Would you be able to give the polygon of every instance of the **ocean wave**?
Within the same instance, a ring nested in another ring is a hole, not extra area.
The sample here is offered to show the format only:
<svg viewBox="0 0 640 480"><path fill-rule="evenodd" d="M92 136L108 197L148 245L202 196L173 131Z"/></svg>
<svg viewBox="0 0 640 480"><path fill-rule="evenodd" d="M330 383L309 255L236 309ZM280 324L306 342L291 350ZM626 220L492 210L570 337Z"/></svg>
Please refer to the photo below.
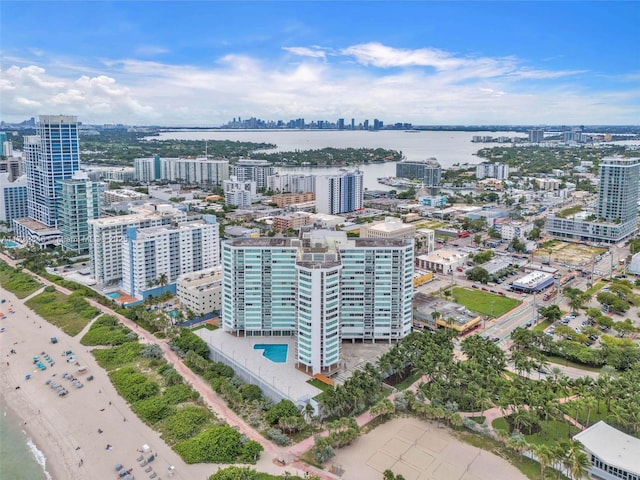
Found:
<svg viewBox="0 0 640 480"><path fill-rule="evenodd" d="M33 441L32 441L30 437L27 441L27 445L33 456L37 462L42 468L44 475L45 480L52 480L52 477L46 469L46 457L43 452L39 450Z"/></svg>

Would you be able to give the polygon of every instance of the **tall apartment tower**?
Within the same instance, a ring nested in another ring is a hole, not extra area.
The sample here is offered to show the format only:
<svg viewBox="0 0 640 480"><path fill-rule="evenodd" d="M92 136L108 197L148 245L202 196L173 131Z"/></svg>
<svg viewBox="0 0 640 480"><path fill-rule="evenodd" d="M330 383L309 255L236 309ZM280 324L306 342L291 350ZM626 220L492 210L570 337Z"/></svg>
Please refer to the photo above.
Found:
<svg viewBox="0 0 640 480"><path fill-rule="evenodd" d="M534 143L540 143L544 142L544 130L542 129L532 129L528 131L529 137L529 142Z"/></svg>
<svg viewBox="0 0 640 480"><path fill-rule="evenodd" d="M60 181L62 198L60 212L62 239L62 246L64 250L74 251L80 254L89 253L89 226L88 221L101 217L103 195L107 185L103 182L92 182L86 173L77 171L72 178Z"/></svg>
<svg viewBox="0 0 640 480"><path fill-rule="evenodd" d="M267 178L275 173L273 165L266 160L254 159L241 159L235 164L230 166L230 176L234 176L240 181L250 180L256 182L256 186L259 192L267 189Z"/></svg>
<svg viewBox="0 0 640 480"><path fill-rule="evenodd" d="M28 204L29 217L49 227L57 228L59 220L59 212L62 196L62 190L61 181L72 177L75 172L79 170L79 148L78 125L77 116L55 115L40 115L36 127L36 136L25 136L23 152L25 172L27 176Z"/></svg>
<svg viewBox="0 0 640 480"><path fill-rule="evenodd" d="M352 172L347 172L337 175L318 176L316 179L316 209L318 213L331 214L347 213L363 208L363 173L357 169Z"/></svg>
<svg viewBox="0 0 640 480"><path fill-rule="evenodd" d="M182 275L212 268L220 264L219 238L219 226L214 215L205 215L202 220L184 222L151 228L140 228L136 226L129 226L126 231L126 239L123 244L122 255L122 290L134 297L142 298L153 292L157 286L174 288L177 278ZM162 277L166 284L161 285L157 283Z"/></svg>
<svg viewBox="0 0 640 480"><path fill-rule="evenodd" d="M609 157L602 160L599 173L600 179L598 197L597 216L607 222L620 223L637 223L638 213L638 193L640 173L640 164L639 159Z"/></svg>
<svg viewBox="0 0 640 480"><path fill-rule="evenodd" d="M412 239L349 239L345 232L311 229L305 229L299 238L239 238L222 242L223 281L222 316L224 330L237 335L257 336L290 335L296 339L296 359L298 366L313 374L334 371L340 363L341 341L389 341L401 339L410 333L412 324L412 313L414 245Z"/></svg>

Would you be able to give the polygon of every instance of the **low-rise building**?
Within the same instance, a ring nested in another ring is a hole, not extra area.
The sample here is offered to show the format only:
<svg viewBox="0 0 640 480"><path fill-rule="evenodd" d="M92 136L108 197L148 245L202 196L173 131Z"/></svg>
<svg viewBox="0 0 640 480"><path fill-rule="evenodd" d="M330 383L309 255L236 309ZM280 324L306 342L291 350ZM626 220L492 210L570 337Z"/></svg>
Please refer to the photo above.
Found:
<svg viewBox="0 0 640 480"><path fill-rule="evenodd" d="M271 198L271 201L281 208L286 206L315 201L315 193L311 192L304 193L286 193L273 195Z"/></svg>
<svg viewBox="0 0 640 480"><path fill-rule="evenodd" d="M272 218L274 230L283 231L291 228L293 229L297 229L303 226L312 224L312 215L304 212L296 212L288 214L275 216Z"/></svg>
<svg viewBox="0 0 640 480"><path fill-rule="evenodd" d="M554 284L554 276L548 273L540 271L532 271L532 272L514 281L511 288L515 291L526 293L537 293L542 291L550 286Z"/></svg>
<svg viewBox="0 0 640 480"><path fill-rule="evenodd" d="M431 229L428 229L418 229L415 234L416 246L416 251L423 252L428 254L434 251L435 247L435 231Z"/></svg>
<svg viewBox="0 0 640 480"><path fill-rule="evenodd" d="M187 309L198 315L221 310L222 306L222 267L217 266L210 269L184 274L177 278L176 283L176 294L181 304Z"/></svg>
<svg viewBox="0 0 640 480"><path fill-rule="evenodd" d="M134 190L126 189L116 189L114 190L106 190L103 195L104 203L130 202L144 200L148 198L148 195Z"/></svg>
<svg viewBox="0 0 640 480"><path fill-rule="evenodd" d="M456 269L464 264L468 258L468 254L461 252L442 249L425 255L420 255L416 257L416 266L418 269L431 271L435 273L446 274L452 274Z"/></svg>
<svg viewBox="0 0 640 480"><path fill-rule="evenodd" d="M534 227L533 223L529 223L520 221L508 221L506 222L502 222L496 225L496 229L500 228L499 229L502 239L505 240L510 241L514 239L518 239L520 240L526 238L527 235Z"/></svg>
<svg viewBox="0 0 640 480"><path fill-rule="evenodd" d="M606 480L640 480L640 439L633 437L614 428L603 421L599 422L572 437L583 445L591 464L588 470L591 477Z"/></svg>
<svg viewBox="0 0 640 480"><path fill-rule="evenodd" d="M360 238L414 238L416 231L416 229L414 225L404 223L396 217L386 217L384 221L367 224L362 224L360 227Z"/></svg>

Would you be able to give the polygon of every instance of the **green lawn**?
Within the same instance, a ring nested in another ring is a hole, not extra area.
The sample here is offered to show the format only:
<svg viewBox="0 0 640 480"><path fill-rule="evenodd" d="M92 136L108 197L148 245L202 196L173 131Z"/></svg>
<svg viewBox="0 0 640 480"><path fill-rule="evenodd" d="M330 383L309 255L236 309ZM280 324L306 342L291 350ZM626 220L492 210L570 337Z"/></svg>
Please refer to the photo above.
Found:
<svg viewBox="0 0 640 480"><path fill-rule="evenodd" d="M586 290L585 294L589 296L591 296L602 288L605 284L602 282L597 282L597 283L593 285L590 289Z"/></svg>
<svg viewBox="0 0 640 480"><path fill-rule="evenodd" d="M87 325L89 321L101 312L88 304L81 294L77 293L68 296L56 291L57 292L44 292L28 300L25 304L46 320L62 329L63 331L71 336L75 336Z"/></svg>
<svg viewBox="0 0 640 480"><path fill-rule="evenodd" d="M456 302L466 307L470 310L477 313L487 315L491 315L498 317L511 310L522 303L518 300L474 289L470 289L458 287L454 287L453 292L453 296Z"/></svg>
<svg viewBox="0 0 640 480"><path fill-rule="evenodd" d="M541 422L542 429L540 432L530 435L524 435L528 444L542 444L553 445L559 441L567 439L571 437L579 432L578 428L566 422L551 420ZM508 432L509 428L507 422L503 417L495 419L492 423L492 427L496 430L500 430Z"/></svg>
<svg viewBox="0 0 640 480"><path fill-rule="evenodd" d="M20 272L13 268L5 264L0 264L0 284L5 289L13 293L20 299L24 298L36 291L41 287L40 283L37 281L29 274Z"/></svg>
<svg viewBox="0 0 640 480"><path fill-rule="evenodd" d="M319 389L323 392L334 389L333 388L333 387L317 379L313 378L309 380L308 379L307 383Z"/></svg>
<svg viewBox="0 0 640 480"><path fill-rule="evenodd" d="M547 361L553 364L568 366L579 369L594 372L601 372L602 368L600 367L592 367L571 361L564 358L547 354L545 357ZM551 369L553 366L551 364Z"/></svg>
<svg viewBox="0 0 640 480"><path fill-rule="evenodd" d="M209 323L205 323L203 324L198 326L192 329L194 331L202 329L206 329L211 331L216 330L220 327L217 326Z"/></svg>
<svg viewBox="0 0 640 480"><path fill-rule="evenodd" d="M398 390L404 390L408 388L409 387L422 376L422 373L417 372L409 376L395 386Z"/></svg>
<svg viewBox="0 0 640 480"><path fill-rule="evenodd" d="M561 405L560 409L583 425L587 426L591 426L601 420L609 423L613 423L613 413L607 413L606 401L600 401L600 407L598 412L597 409L597 403L592 407L590 412L582 406L579 406L577 417L576 419L576 402L568 402ZM615 399L611 403L613 408L615 405ZM586 425L588 419L589 424Z"/></svg>
<svg viewBox="0 0 640 480"><path fill-rule="evenodd" d="M537 332L542 332L547 328L551 326L552 324L553 323L548 320L545 320L541 322L534 327L533 330Z"/></svg>

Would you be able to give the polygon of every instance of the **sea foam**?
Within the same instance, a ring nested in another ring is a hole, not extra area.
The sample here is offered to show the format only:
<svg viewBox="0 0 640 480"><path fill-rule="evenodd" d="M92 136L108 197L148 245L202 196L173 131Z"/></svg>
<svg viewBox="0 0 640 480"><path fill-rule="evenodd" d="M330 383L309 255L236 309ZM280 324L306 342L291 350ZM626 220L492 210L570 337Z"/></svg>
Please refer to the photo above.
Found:
<svg viewBox="0 0 640 480"><path fill-rule="evenodd" d="M44 473L44 478L47 480L53 480L52 477L46 469L46 457L43 452L39 450L33 441L32 441L30 437L27 441L27 445L33 456L36 460L39 465L41 466Z"/></svg>

